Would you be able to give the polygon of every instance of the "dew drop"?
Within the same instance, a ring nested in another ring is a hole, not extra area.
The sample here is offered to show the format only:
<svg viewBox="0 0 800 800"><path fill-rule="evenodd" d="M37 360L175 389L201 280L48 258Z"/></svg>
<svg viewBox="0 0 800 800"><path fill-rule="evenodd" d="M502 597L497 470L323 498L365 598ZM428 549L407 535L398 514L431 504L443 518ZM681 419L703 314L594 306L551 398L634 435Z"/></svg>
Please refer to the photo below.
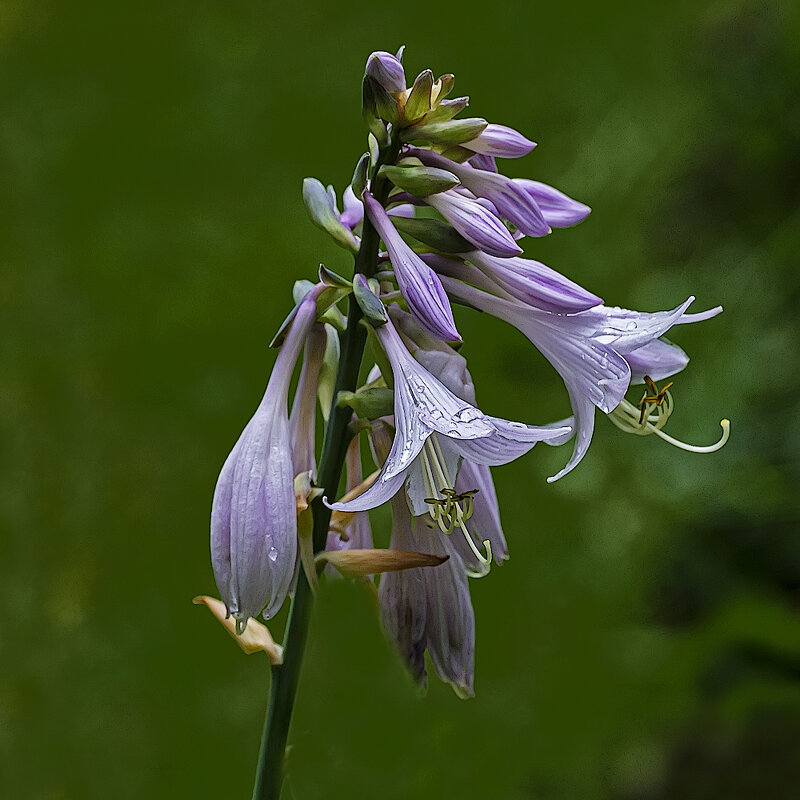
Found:
<svg viewBox="0 0 800 800"><path fill-rule="evenodd" d="M278 551L275 547L271 547L268 553L268 558L274 563L277 559L278 555Z"/></svg>

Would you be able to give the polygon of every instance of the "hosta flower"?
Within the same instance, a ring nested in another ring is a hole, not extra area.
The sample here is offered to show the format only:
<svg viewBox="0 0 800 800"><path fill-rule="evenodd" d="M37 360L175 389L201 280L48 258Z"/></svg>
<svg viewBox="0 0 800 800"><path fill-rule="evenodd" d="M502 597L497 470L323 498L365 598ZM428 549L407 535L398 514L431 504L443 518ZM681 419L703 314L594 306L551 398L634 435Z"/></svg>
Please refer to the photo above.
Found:
<svg viewBox="0 0 800 800"><path fill-rule="evenodd" d="M593 434L595 406L608 415L620 404L630 384L631 368L624 356L638 350L657 339L678 322L697 321L710 318L720 312L720 307L698 314L684 315L694 298L690 298L672 311L645 313L601 305L575 314L556 314L533 307L517 300L497 297L479 289L443 276L443 285L453 297L505 320L519 329L545 356L559 373L564 381L573 411L576 442L573 454L565 468L547 480L554 481L571 471L587 452Z"/></svg>
<svg viewBox="0 0 800 800"><path fill-rule="evenodd" d="M278 610L286 595L293 575L297 550L297 528L293 462L287 406L288 393L293 370L307 336L315 322L317 292L313 290L300 305L278 356L261 403L243 431L223 466L214 493L211 517L211 553L216 582L228 611L236 620L238 630L243 630L249 617L254 617L263 611L265 617L270 617Z"/></svg>
<svg viewBox="0 0 800 800"><path fill-rule="evenodd" d="M460 336L455 326L449 301L436 274L405 242L395 228L385 210L369 193L365 191L364 198L366 212L387 248L400 291L409 307L422 324L435 335L447 341L460 340Z"/></svg>
<svg viewBox="0 0 800 800"><path fill-rule="evenodd" d="M444 557L445 561L434 568L413 568L384 574L381 579L379 594L382 624L415 679L424 685L426 681L424 654L427 649L439 677L450 684L460 697L472 696L475 631L474 617L467 579L467 567L459 554L460 549L467 550L471 561L475 561L472 551L459 537L448 537L431 523L425 524L426 517L413 517L402 495L398 494L391 499L392 517L391 547L395 550L417 552L422 551ZM371 437L376 460L382 464L386 459L391 447L384 425L379 423L373 426Z"/></svg>
<svg viewBox="0 0 800 800"><path fill-rule="evenodd" d="M492 157L515 158L527 155L536 147L536 143L531 141L515 130L506 126L489 123L477 138L463 144L464 147L479 154Z"/></svg>
<svg viewBox="0 0 800 800"><path fill-rule="evenodd" d="M330 504L332 509L346 511L362 511L377 507L394 496L409 478L408 500L415 515L424 514L434 505L441 530L451 530L457 525L478 558L485 564L487 560L477 550L467 529L455 486L460 457L478 464L491 465L504 464L526 453L539 441L562 439L570 431L566 425L537 427L490 416L457 396L410 355L391 320L376 331L391 364L394 382L394 414L396 431L391 450L375 483L356 499Z"/></svg>

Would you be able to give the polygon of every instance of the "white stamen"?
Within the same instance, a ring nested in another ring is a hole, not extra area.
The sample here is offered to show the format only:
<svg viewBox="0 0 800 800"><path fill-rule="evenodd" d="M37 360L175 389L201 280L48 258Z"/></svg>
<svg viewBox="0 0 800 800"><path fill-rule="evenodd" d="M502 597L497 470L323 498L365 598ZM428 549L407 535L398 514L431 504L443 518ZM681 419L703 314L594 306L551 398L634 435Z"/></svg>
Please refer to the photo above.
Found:
<svg viewBox="0 0 800 800"><path fill-rule="evenodd" d="M702 454L712 453L722 448L730 437L730 421L724 418L720 423L722 430L722 435L717 443L707 446L695 446L681 441L667 434L662 429L674 410L674 402L670 392L666 392L663 403L654 407L652 411L648 412L640 423L641 406L635 406L624 398L617 407L607 415L611 422L625 432L640 435L647 435L654 434L671 444L685 451Z"/></svg>
<svg viewBox="0 0 800 800"><path fill-rule="evenodd" d="M482 568L477 571L467 571L470 577L483 577L490 571L492 559L491 542L487 539L482 542L486 554L481 552L464 523L472 516L475 501L471 495L465 499L465 509L459 504L464 498L456 494L454 488L455 482L449 473L443 451L437 437L433 433L426 442L421 453L425 490L431 500L436 501L428 504L429 515L443 533L450 534L458 527Z"/></svg>

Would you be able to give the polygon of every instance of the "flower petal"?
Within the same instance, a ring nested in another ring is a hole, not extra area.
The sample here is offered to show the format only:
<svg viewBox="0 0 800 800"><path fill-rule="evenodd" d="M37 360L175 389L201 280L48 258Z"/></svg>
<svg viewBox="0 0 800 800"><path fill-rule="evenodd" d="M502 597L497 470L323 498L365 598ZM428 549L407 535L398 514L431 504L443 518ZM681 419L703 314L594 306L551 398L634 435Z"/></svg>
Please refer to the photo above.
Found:
<svg viewBox="0 0 800 800"><path fill-rule="evenodd" d="M426 203L436 209L452 226L460 234L478 248L490 254L505 257L519 255L522 251L504 224L493 214L476 201L452 190L427 197Z"/></svg>
<svg viewBox="0 0 800 800"><path fill-rule="evenodd" d="M493 157L514 158L521 157L528 154L536 147L536 143L528 139L512 128L498 124L489 124L478 137L461 145L477 153Z"/></svg>
<svg viewBox="0 0 800 800"><path fill-rule="evenodd" d="M572 226L580 222L588 216L591 211L590 207L571 198L548 184L526 179L514 179L514 183L518 185L536 202L548 224L552 227L560 228Z"/></svg>
<svg viewBox="0 0 800 800"><path fill-rule="evenodd" d="M400 290L410 309L424 326L433 334L447 341L459 341L461 337L456 328L448 298L435 272L408 246L394 227L384 209L369 193L365 192L364 197L367 214L386 245L393 266Z"/></svg>
<svg viewBox="0 0 800 800"><path fill-rule="evenodd" d="M558 272L535 260L520 258L503 259L488 255L478 250L465 256L488 276L513 296L538 308L550 311L572 313L589 309L602 303L600 298L567 278Z"/></svg>

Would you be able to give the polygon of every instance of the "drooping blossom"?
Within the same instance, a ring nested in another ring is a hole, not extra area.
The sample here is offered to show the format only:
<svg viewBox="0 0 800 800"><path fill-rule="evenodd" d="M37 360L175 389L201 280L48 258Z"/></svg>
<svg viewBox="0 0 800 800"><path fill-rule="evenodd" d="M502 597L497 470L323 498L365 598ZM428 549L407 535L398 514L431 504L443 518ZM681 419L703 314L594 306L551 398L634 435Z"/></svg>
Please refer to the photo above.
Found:
<svg viewBox="0 0 800 800"><path fill-rule="evenodd" d="M331 503L330 508L346 511L368 510L382 504L399 491L417 457L422 454L423 465L428 458L430 468L423 471L440 488L454 489L456 472L450 465L457 463L460 456L479 464L496 465L507 463L529 451L537 442L560 438L569 433L568 426L531 426L487 415L471 404L458 397L413 358L390 320L376 331L392 367L394 384L394 412L396 431L391 450L376 481L359 497L344 503ZM416 506L413 496L409 495L410 501Z"/></svg>
<svg viewBox="0 0 800 800"><path fill-rule="evenodd" d="M228 612L237 620L237 629L243 630L249 617L255 617L263 611L265 617L270 617L279 609L287 593L293 575L297 550L297 529L293 463L287 405L289 388L293 370L304 343L316 319L316 290L312 290L300 304L277 358L264 395L255 413L244 429L223 466L215 488L211 516L211 555L217 585Z"/></svg>
<svg viewBox="0 0 800 800"><path fill-rule="evenodd" d="M563 470L547 480L553 481L563 477L577 465L588 450L594 430L594 407L608 414L621 402L631 382L631 368L624 356L641 348L660 337L683 317L693 297L671 311L645 313L614 307L599 306L573 314L556 314L533 307L517 300L494 296L477 288L442 276L443 284L451 296L508 322L520 330L549 361L561 376L566 386L573 412L576 441L572 456ZM719 307L703 313L691 315L691 321L707 319L721 312Z"/></svg>

